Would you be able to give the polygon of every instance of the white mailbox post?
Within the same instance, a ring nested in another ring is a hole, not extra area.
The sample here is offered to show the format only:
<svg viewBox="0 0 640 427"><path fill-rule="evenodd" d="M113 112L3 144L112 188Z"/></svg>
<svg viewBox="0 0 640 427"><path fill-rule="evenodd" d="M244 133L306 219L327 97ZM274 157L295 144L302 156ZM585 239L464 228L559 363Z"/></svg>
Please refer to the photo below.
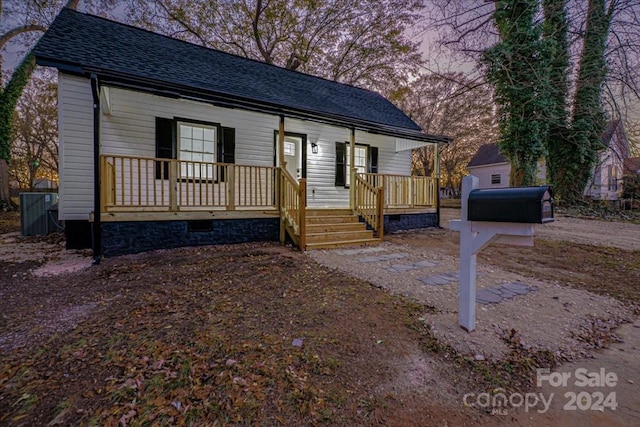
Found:
<svg viewBox="0 0 640 427"><path fill-rule="evenodd" d="M471 191L478 188L479 182L477 177L471 175L464 178L462 184L461 207L461 220L450 220L450 229L460 232L459 317L459 324L466 330L470 332L475 329L476 315L476 257L478 253L492 242L522 246L533 246L534 224L530 223L498 222L468 221L469 196Z"/></svg>

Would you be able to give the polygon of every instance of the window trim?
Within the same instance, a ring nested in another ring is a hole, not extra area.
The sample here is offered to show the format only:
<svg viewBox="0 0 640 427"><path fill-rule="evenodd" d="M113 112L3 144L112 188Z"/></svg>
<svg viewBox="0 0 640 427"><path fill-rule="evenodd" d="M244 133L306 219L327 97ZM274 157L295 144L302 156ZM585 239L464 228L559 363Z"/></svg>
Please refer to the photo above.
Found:
<svg viewBox="0 0 640 427"><path fill-rule="evenodd" d="M610 164L609 166L608 164L608 191L613 192L613 191L617 192L618 190L618 175L616 166L614 164Z"/></svg>
<svg viewBox="0 0 640 427"><path fill-rule="evenodd" d="M350 148L350 142L345 142L345 157L344 161L345 169L345 183L344 188L350 188L350 166L349 162L351 149ZM369 173L370 167L369 161L371 145L369 144L357 143L356 141L355 146L356 149L359 146L365 148L365 153L364 157L365 161L365 173Z"/></svg>
<svg viewBox="0 0 640 427"><path fill-rule="evenodd" d="M491 184L491 185L495 185L502 184L502 174L498 173L499 174L491 174L490 178ZM493 179L497 177L497 182Z"/></svg>
<svg viewBox="0 0 640 427"><path fill-rule="evenodd" d="M343 187L347 189L351 187L347 183L346 175L350 175L350 169L347 164L347 152L350 152L350 141L336 141L335 144L336 149L335 153L336 155L334 165L335 163L335 187ZM372 173L379 174L379 149L380 147L369 144L356 142L355 145L365 148L366 173ZM340 152L342 152L342 156L338 156ZM341 172L341 176L339 176L339 172ZM373 171L375 167L375 172Z"/></svg>
<svg viewBox="0 0 640 427"><path fill-rule="evenodd" d="M307 155L308 135L301 133L285 131L283 136L288 137L286 136L301 138L301 153L302 163L301 178L306 180L307 176ZM275 168L279 166L278 152L279 138L279 130L274 130L274 141L273 160L273 164Z"/></svg>
<svg viewBox="0 0 640 427"><path fill-rule="evenodd" d="M180 124L200 126L214 129L215 138L213 148L213 156L214 160L212 163L218 163L219 150L218 146L222 137L222 125L218 123L180 117L174 117L175 129L175 138L176 142L175 151L176 160L181 161L179 158L181 149ZM220 174L217 167L213 167L213 175L212 179L206 179L191 177L185 177L181 175L178 179L179 182L200 183L218 183Z"/></svg>

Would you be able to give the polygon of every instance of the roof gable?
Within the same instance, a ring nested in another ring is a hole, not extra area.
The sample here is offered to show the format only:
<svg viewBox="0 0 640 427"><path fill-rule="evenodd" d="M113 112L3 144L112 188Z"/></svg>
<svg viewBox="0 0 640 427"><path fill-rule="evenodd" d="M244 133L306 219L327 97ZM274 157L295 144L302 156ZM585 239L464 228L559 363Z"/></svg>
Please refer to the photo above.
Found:
<svg viewBox="0 0 640 427"><path fill-rule="evenodd" d="M602 141L605 146L613 150L623 159L629 157L629 144L622 123L620 119L615 119L608 122L602 136Z"/></svg>
<svg viewBox="0 0 640 427"><path fill-rule="evenodd" d="M506 163L507 159L501 154L500 154L498 145L494 143L488 143L481 146L472 158L466 167L475 167L501 163Z"/></svg>
<svg viewBox="0 0 640 427"><path fill-rule="evenodd" d="M64 8L33 50L39 63L79 72L93 71L102 76L116 76L156 83L249 102L253 105L286 109L324 117L331 117L365 126L396 129L412 135L425 137L419 126L384 97L374 92L301 73L196 45L98 17L77 12Z"/></svg>

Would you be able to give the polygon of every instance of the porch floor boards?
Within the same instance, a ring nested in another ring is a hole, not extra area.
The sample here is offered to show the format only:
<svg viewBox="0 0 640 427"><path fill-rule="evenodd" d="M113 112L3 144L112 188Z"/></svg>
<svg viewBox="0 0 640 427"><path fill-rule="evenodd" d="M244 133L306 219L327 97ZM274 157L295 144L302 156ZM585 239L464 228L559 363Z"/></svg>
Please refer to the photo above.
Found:
<svg viewBox="0 0 640 427"><path fill-rule="evenodd" d="M352 245L373 244L377 244L381 241L373 236L373 231L367 229L366 224L359 221L358 216L353 214L350 209L324 209L308 208L306 212L306 250L332 248Z"/></svg>

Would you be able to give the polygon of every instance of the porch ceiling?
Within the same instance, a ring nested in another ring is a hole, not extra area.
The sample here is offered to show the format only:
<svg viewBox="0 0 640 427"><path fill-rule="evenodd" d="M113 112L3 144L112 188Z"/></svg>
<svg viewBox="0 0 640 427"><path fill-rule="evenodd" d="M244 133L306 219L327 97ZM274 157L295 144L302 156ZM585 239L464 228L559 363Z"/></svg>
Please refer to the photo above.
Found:
<svg viewBox="0 0 640 427"><path fill-rule="evenodd" d="M415 149L427 146L435 145L433 142L420 141L401 138L396 138L395 142L396 146L395 151L397 152Z"/></svg>

